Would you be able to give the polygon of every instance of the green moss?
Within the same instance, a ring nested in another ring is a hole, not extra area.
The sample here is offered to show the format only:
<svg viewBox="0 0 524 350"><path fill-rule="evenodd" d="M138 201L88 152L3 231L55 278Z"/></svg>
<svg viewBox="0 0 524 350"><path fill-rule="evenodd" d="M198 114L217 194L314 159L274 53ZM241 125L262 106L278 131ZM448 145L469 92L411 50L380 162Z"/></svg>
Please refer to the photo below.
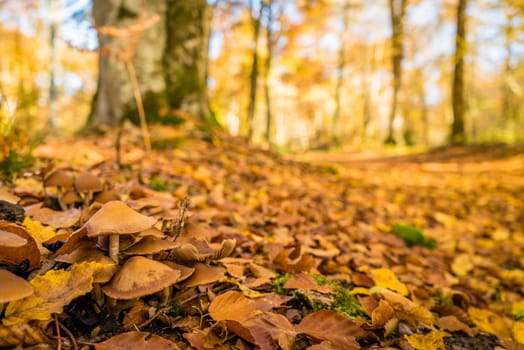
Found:
<svg viewBox="0 0 524 350"><path fill-rule="evenodd" d="M330 310L337 311L342 313L351 319L362 318L367 319L368 317L361 305L355 297L351 295L349 289L339 285L334 287L334 296L335 302L331 305Z"/></svg>
<svg viewBox="0 0 524 350"><path fill-rule="evenodd" d="M287 274L280 275L275 278L273 282L273 286L272 291L277 294L282 295L292 295L292 293L290 290L283 288L283 286L293 275L290 273L285 273Z"/></svg>
<svg viewBox="0 0 524 350"><path fill-rule="evenodd" d="M453 301L451 298L451 297L440 295L442 296L437 297L436 301L436 305L438 306L449 305L454 305Z"/></svg>
<svg viewBox="0 0 524 350"><path fill-rule="evenodd" d="M402 238L408 247L417 246L424 246L432 249L436 248L436 242L431 239L426 237L423 231L413 226L401 224L397 224L393 226L393 232Z"/></svg>
<svg viewBox="0 0 524 350"><path fill-rule="evenodd" d="M158 191L166 191L168 188L167 184L165 180L157 177L150 179L149 185L153 190Z"/></svg>
<svg viewBox="0 0 524 350"><path fill-rule="evenodd" d="M160 150L173 149L178 147L183 144L184 140L184 138L180 137L170 137L166 138L152 138L151 143L152 149L156 150Z"/></svg>
<svg viewBox="0 0 524 350"><path fill-rule="evenodd" d="M143 99L143 104L144 110L146 117L147 122L150 123L161 122L162 118L161 111L166 110L168 106L167 101L167 97L165 92L157 92L149 91L144 94ZM140 122L136 102L134 99L124 106L122 116L122 120L130 120L133 124L138 125L140 124Z"/></svg>

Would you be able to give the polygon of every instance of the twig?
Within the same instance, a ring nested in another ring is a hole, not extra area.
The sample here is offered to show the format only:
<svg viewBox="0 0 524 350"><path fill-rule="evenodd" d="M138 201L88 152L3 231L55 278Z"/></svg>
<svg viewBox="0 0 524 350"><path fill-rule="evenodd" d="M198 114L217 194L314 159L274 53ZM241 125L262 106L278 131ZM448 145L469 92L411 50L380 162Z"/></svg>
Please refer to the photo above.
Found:
<svg viewBox="0 0 524 350"><path fill-rule="evenodd" d="M59 322L60 329L66 333L71 340L73 347L74 350L78 350L78 344L74 336L68 328L63 325L63 324Z"/></svg>
<svg viewBox="0 0 524 350"><path fill-rule="evenodd" d="M128 58L124 62L130 78L133 88L133 92L140 120L141 129L143 137L146 154L151 152L151 143L143 103L139 87L138 81L136 77L136 72L132 63Z"/></svg>
<svg viewBox="0 0 524 350"><path fill-rule="evenodd" d="M135 326L136 328L141 329L148 326L151 323L158 317L168 311L172 309L172 307L166 307L158 310L152 317L138 325Z"/></svg>
<svg viewBox="0 0 524 350"><path fill-rule="evenodd" d="M57 317L55 313L53 316L55 323L55 327L57 335L57 350L61 350L62 346L62 342L60 332L60 325Z"/></svg>

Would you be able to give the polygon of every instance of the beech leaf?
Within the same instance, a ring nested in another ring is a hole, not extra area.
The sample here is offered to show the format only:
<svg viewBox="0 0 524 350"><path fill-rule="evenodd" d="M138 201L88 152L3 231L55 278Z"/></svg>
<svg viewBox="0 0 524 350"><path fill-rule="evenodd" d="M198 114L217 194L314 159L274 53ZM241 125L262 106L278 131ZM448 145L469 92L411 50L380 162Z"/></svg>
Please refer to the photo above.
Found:
<svg viewBox="0 0 524 350"><path fill-rule="evenodd" d="M173 342L160 336L145 332L131 331L132 332L123 333L115 336L105 341L95 345L95 350L121 350L144 349L167 350L179 350L180 348Z"/></svg>
<svg viewBox="0 0 524 350"><path fill-rule="evenodd" d="M2 321L4 325L9 326L27 322L31 320L50 320L52 313L61 313L64 306L69 304L73 299L89 292L92 288L93 275L96 273L98 264L94 262L83 262L78 264L74 264L70 271L60 270L50 270L44 275L35 277L30 282L34 290L34 294L23 299L9 303L5 311L5 316Z"/></svg>
<svg viewBox="0 0 524 350"><path fill-rule="evenodd" d="M229 291L219 295L212 300L208 310L211 317L216 321L221 321L230 320L240 322L244 322L254 316L257 312L256 306L254 301L245 297L241 292L235 291Z"/></svg>

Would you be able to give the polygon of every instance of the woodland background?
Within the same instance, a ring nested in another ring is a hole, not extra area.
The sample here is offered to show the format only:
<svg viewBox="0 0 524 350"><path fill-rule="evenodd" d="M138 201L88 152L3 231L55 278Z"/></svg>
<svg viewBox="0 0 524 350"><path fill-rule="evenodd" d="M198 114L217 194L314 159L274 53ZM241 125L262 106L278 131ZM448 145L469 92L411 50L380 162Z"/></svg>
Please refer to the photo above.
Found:
<svg viewBox="0 0 524 350"><path fill-rule="evenodd" d="M521 142L524 138L524 120L522 116L523 32L524 4L519 0L496 1L402 0L380 1L277 0L225 1L197 2L206 10L204 20L210 27L203 42L208 43L209 55L204 54L206 82L210 108L218 122L233 134L246 136L252 141L285 150L300 150L333 146L357 148L381 145L385 142L412 145L436 146L452 142ZM1 41L0 78L2 131L5 135L14 123L33 138L53 130L63 133L73 133L83 128L90 114L97 83L99 41L93 23L90 0L4 1L0 2ZM118 1L130 13L118 13L118 20L128 25L155 15L150 2ZM183 107L166 110L148 103L145 96L146 118L176 123L185 111ZM145 36L137 48L136 58L151 50L142 45L156 35L155 25L139 33ZM464 137L450 137L457 113L463 119ZM139 64L135 62L140 90L146 95L148 77L141 77ZM172 30L183 33L185 24L179 22ZM129 81L124 70L119 75ZM457 69L463 80L457 81Z"/></svg>

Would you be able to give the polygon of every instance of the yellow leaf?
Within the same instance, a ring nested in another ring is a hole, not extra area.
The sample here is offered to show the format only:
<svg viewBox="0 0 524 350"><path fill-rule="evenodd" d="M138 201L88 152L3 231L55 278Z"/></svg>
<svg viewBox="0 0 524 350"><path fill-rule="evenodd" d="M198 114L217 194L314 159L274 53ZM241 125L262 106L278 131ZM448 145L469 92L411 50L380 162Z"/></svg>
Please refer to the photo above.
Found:
<svg viewBox="0 0 524 350"><path fill-rule="evenodd" d="M524 344L524 322L522 321L518 322L514 322L513 325L512 329L513 333L513 337L515 341L521 344Z"/></svg>
<svg viewBox="0 0 524 350"><path fill-rule="evenodd" d="M25 217L23 224L30 235L40 244L54 237L57 234L51 226L43 226L40 222L32 220L30 217Z"/></svg>
<svg viewBox="0 0 524 350"><path fill-rule="evenodd" d="M380 268L372 271L372 277L377 287L386 288L399 293L399 294L404 296L408 295L408 290L405 284L404 284L397 279L394 273L390 270L386 268Z"/></svg>
<svg viewBox="0 0 524 350"><path fill-rule="evenodd" d="M467 310L469 315L477 327L484 331L495 335L501 338L511 338L510 324L509 326L508 321L502 317L489 310L481 309L471 307Z"/></svg>
<svg viewBox="0 0 524 350"><path fill-rule="evenodd" d="M253 299L258 298L260 298L269 295L267 294L261 293L257 291L251 289L242 284L234 278L229 278L225 277L220 280L220 282L224 282L233 284L237 286L239 288L243 295Z"/></svg>
<svg viewBox="0 0 524 350"><path fill-rule="evenodd" d="M30 282L34 289L34 294L26 298L9 303L5 311L5 316L2 322L5 326L10 326L21 323L25 323L31 320L49 320L52 313L60 313L63 307L68 304L75 298L89 292L92 288L93 275L99 268L97 262L83 262L78 264L74 264L70 271L58 270L50 270L44 275L35 277Z"/></svg>
<svg viewBox="0 0 524 350"><path fill-rule="evenodd" d="M414 334L409 336L405 335L405 338L412 347L418 350L445 350L446 348L443 339L444 336L449 336L449 334L442 330L438 330L436 331L432 331L426 334Z"/></svg>
<svg viewBox="0 0 524 350"><path fill-rule="evenodd" d="M474 267L474 265L471 258L468 254L458 254L460 255L456 256L452 264L451 269L453 273L457 276L461 277L467 275Z"/></svg>

